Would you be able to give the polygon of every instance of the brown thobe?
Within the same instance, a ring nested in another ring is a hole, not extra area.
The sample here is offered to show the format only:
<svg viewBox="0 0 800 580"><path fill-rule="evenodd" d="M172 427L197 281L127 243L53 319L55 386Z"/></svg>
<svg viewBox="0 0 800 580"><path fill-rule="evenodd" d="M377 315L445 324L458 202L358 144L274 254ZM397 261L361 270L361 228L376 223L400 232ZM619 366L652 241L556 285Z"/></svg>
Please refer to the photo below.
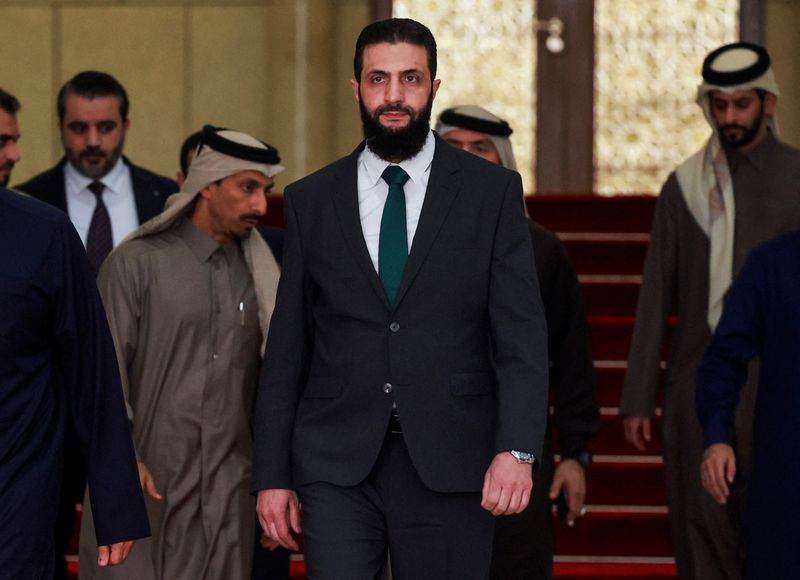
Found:
<svg viewBox="0 0 800 580"><path fill-rule="evenodd" d="M250 421L260 357L261 335L253 280L237 241L219 245L185 218L169 230L124 243L105 263L98 280L126 380L126 396L130 407L134 443L141 462L149 468L162 501L146 496L153 538L137 543L124 566L102 570L94 566L81 566L81 578L185 580L249 578L254 542L254 502L250 494L251 438ZM80 560L94 558L89 541L94 535L90 526L83 525Z"/></svg>
<svg viewBox="0 0 800 580"><path fill-rule="evenodd" d="M695 373L711 336L707 321L709 285L709 240L690 213L674 172L666 182L657 203L638 304L634 332L620 408L623 415L652 416L655 412L665 331L670 313L677 312L678 320L668 357L664 385L663 430L664 463L672 536L680 578L709 580L741 578L743 553L739 527L750 462L752 415L756 381L751 372L751 380L742 391L736 422L735 443L739 469L728 504L720 507L703 489L700 478L700 465L703 453L702 432L694 410ZM800 152L778 141L770 134L747 155L729 154L735 204L733 273L735 277L752 247L783 232L800 228Z"/></svg>

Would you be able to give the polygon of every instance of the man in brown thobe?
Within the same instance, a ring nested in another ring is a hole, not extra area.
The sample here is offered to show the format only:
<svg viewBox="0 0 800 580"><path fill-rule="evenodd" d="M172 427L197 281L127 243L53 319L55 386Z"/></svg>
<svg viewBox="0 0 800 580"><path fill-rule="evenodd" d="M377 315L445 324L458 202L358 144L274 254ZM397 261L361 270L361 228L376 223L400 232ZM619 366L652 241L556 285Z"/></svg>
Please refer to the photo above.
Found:
<svg viewBox="0 0 800 580"><path fill-rule="evenodd" d="M171 197L164 212L135 231L104 263L98 281L116 343L153 536L141 544L125 567L94 578L180 580L249 578L253 551L255 502L249 493L252 442L250 421L262 351L279 276L277 263L260 235L251 232L267 209L266 196L281 168L277 150L243 133L206 127L201 145L180 193ZM84 538L90 538L91 518L85 518L82 533L81 559L86 556Z"/></svg>
<svg viewBox="0 0 800 580"><path fill-rule="evenodd" d="M701 429L694 412L696 369L720 315L725 292L753 246L783 232L800 228L800 152L777 140L774 114L778 93L767 52L762 47L745 42L723 46L709 54L703 65L704 83L699 87L698 100L714 132L705 146L668 177L657 203L636 315L636 321L620 408L628 441L642 451L651 435L650 421L657 404L662 348L670 314L678 313L667 363L663 408L664 461L672 535L679 577L706 580L741 578L743 552L739 529L742 504L747 485L755 379L742 390L734 440L740 465L727 506L718 505L702 489L700 475L703 446Z"/></svg>

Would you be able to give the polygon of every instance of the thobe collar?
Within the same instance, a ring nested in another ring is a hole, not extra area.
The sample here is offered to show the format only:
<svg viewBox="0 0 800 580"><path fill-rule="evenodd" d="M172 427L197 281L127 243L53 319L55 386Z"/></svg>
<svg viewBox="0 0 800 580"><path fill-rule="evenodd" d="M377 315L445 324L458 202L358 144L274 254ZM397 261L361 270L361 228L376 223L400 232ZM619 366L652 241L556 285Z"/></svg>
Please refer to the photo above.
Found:
<svg viewBox="0 0 800 580"><path fill-rule="evenodd" d="M215 252L220 248L220 244L203 232L193 223L189 217L185 217L178 227L178 233L181 238L187 245L194 256L202 263L208 261Z"/></svg>
<svg viewBox="0 0 800 580"><path fill-rule="evenodd" d="M777 139L769 128L764 139L750 151L744 154L735 149L726 149L726 154L732 173L737 171L742 166L748 163L754 167L757 171L761 171L769 160L774 157L774 149L777 143Z"/></svg>

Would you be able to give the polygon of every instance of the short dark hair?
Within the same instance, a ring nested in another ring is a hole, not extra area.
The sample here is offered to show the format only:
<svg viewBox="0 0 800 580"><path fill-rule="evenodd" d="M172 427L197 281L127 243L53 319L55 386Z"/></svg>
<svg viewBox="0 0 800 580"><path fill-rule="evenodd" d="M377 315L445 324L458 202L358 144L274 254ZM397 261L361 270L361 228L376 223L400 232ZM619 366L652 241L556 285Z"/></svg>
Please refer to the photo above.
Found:
<svg viewBox="0 0 800 580"><path fill-rule="evenodd" d="M189 162L187 161L188 153L193 150L197 149L201 142L203 133L201 131L197 131L188 136L183 143L180 150L180 159L179 161L181 170L184 176L188 175Z"/></svg>
<svg viewBox="0 0 800 580"><path fill-rule="evenodd" d="M66 109L67 98L71 95L77 95L83 98L91 100L98 97L114 96L118 99L120 115L123 121L128 119L129 103L127 94L124 88L114 77L107 73L95 71L84 71L76 75L62 86L57 96L57 109L59 121L63 121Z"/></svg>
<svg viewBox="0 0 800 580"><path fill-rule="evenodd" d="M8 113L9 115L14 116L17 114L21 107L19 100L13 95L0 88L0 109Z"/></svg>
<svg viewBox="0 0 800 580"><path fill-rule="evenodd" d="M356 42L354 60L355 81L360 82L360 77L363 67L363 52L367 46L382 43L396 44L401 42L421 46L426 49L432 81L436 77L437 63L437 51L436 42L430 30L422 24L414 20L401 18L392 18L375 22L365 27L361 32Z"/></svg>

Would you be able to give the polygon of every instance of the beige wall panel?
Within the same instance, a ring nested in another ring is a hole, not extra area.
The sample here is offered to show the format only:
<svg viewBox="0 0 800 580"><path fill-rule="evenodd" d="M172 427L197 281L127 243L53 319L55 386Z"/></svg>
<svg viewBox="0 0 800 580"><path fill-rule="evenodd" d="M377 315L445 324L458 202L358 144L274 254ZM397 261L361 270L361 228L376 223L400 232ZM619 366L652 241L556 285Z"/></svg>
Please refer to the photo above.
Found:
<svg viewBox="0 0 800 580"><path fill-rule="evenodd" d="M130 115L131 127L128 134L125 151L134 163L173 178L177 169L178 150L184 136L182 86L184 59L182 45L183 9L179 8L85 6L64 8L62 12L60 80L64 82L82 70L95 69L112 73L127 90L131 103Z"/></svg>
<svg viewBox="0 0 800 580"><path fill-rule="evenodd" d="M271 19L272 11L264 7L198 7L191 10L192 43L191 48L192 85L190 99L192 104L190 117L194 128L209 123L248 132L276 146L283 156L286 145L276 140L270 125L273 116L269 113L266 101L270 89L267 56L267 39L276 25Z"/></svg>
<svg viewBox="0 0 800 580"><path fill-rule="evenodd" d="M53 130L55 122L52 75L52 47L53 27L52 10L45 7L15 7L3 7L0 19L0 37L3 41L2 75L0 86L17 97L23 106L18 118L22 137L20 144L22 158L12 174L10 182L12 186L26 180L52 164L54 151Z"/></svg>
<svg viewBox="0 0 800 580"><path fill-rule="evenodd" d="M268 23L268 33L265 39L266 50L265 63L268 73L269 84L263 99L263 106L267 121L268 130L266 136L267 140L279 149L283 163L288 170L277 178L277 188L282 189L287 184L304 175L298 167L298 149L301 155L306 143L295 140L295 127L298 122L298 113L302 122L302 111L298 110L296 78L297 44L297 24L295 3L281 0L273 2L269 10Z"/></svg>
<svg viewBox="0 0 800 580"><path fill-rule="evenodd" d="M349 82L354 76L352 63L355 44L358 36L364 26L371 22L369 0L337 0L336 25L333 32L334 36L331 40L334 53L338 55L334 64L335 72L333 84L333 98L336 122L333 143L333 156L337 158L350 153L362 138L361 123L357 105Z"/></svg>
<svg viewBox="0 0 800 580"><path fill-rule="evenodd" d="M772 58L773 66L781 92L778 104L778 120L782 139L795 146L800 147L800 57L800 3L796 0L767 0L766 44Z"/></svg>

